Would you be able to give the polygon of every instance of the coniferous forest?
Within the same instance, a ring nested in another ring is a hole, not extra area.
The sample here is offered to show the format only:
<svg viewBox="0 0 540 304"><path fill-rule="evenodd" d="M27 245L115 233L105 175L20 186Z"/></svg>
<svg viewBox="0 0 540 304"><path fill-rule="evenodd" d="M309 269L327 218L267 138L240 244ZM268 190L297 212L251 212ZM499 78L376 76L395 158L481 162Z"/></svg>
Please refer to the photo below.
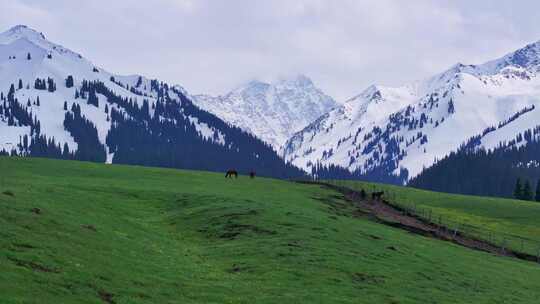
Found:
<svg viewBox="0 0 540 304"><path fill-rule="evenodd" d="M498 148L488 151L484 149L477 149L472 145L463 146L458 152L452 153L415 177L409 182L409 186L430 190L455 193L513 198L533 201L536 197L536 191L540 191L538 187L540 178L540 141L537 136L540 132L540 128L536 126L535 130L528 130L518 135L516 139L506 144L501 144Z"/></svg>

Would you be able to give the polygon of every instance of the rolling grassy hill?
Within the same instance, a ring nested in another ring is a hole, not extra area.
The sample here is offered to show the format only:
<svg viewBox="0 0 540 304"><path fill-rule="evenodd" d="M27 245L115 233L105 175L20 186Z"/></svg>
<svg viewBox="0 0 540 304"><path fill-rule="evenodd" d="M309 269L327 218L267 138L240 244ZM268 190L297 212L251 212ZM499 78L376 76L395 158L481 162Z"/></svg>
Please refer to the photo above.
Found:
<svg viewBox="0 0 540 304"><path fill-rule="evenodd" d="M237 180L226 180L222 174L38 159L0 158L0 303L382 303L536 303L540 293L540 265L470 250L450 243L422 237L377 223L342 199L341 194L313 185L304 185L276 180L258 178L254 180L242 176Z"/></svg>
<svg viewBox="0 0 540 304"><path fill-rule="evenodd" d="M451 227L457 227L473 235L498 244L503 243L507 246L519 251L536 255L540 252L540 203L526 201L488 197L460 195L429 191L399 186L378 184L356 181L332 181L332 183L358 190L363 189L368 192L384 190L387 199L397 205L419 210L423 212L422 216L430 216L435 223L442 219L442 224Z"/></svg>

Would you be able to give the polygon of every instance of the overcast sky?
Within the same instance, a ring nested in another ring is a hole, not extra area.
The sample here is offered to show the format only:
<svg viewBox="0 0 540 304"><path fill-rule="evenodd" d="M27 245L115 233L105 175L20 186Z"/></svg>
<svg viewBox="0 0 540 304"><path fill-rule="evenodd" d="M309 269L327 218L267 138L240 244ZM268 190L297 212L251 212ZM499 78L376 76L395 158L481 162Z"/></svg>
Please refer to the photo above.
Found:
<svg viewBox="0 0 540 304"><path fill-rule="evenodd" d="M398 85L427 77L443 70L456 63L478 63L499 57L528 43L540 40L540 1L534 0L511 1L479 0L450 0L446 1L398 0L266 0L100 0L84 1L62 0L0 0L0 32L16 24L26 24L43 33L51 40L81 53L96 64L114 73L127 74L140 74L183 85L190 93L222 94L252 79L270 80L302 73L311 77L317 85L340 102L359 93L370 84Z"/></svg>

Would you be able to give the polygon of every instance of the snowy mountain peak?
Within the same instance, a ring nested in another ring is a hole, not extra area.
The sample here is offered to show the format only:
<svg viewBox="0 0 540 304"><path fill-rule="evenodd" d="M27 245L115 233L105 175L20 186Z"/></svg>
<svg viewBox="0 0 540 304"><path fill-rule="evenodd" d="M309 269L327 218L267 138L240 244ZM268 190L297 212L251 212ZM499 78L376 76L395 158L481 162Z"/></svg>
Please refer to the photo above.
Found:
<svg viewBox="0 0 540 304"><path fill-rule="evenodd" d="M17 25L0 34L0 51L7 49L14 53L9 55L15 56L20 55L16 52L24 50L41 54L47 54L68 55L74 58L82 59L81 55L70 50L60 45L47 40L43 33L24 25Z"/></svg>
<svg viewBox="0 0 540 304"><path fill-rule="evenodd" d="M365 90L361 93L361 96L370 101L374 101L379 100L382 98L382 94L381 89L379 86L375 85L371 85Z"/></svg>
<svg viewBox="0 0 540 304"><path fill-rule="evenodd" d="M540 41L528 45L523 48L516 51L510 54L505 58L507 63L521 67L526 68L537 67L540 63Z"/></svg>
<svg viewBox="0 0 540 304"><path fill-rule="evenodd" d="M33 29L25 25L17 25L6 31L0 34L0 44L6 45L15 44L21 41L32 44L44 50L49 52L53 50L58 48L63 49L62 47L51 42L46 39L44 34Z"/></svg>
<svg viewBox="0 0 540 304"><path fill-rule="evenodd" d="M270 84L257 80L253 80L247 83L247 84L236 89L234 91L240 92L241 91L265 91L270 85Z"/></svg>
<svg viewBox="0 0 540 304"><path fill-rule="evenodd" d="M0 43L5 44L15 40L23 38L33 42L39 41L46 40L45 35L25 25L17 25L0 34Z"/></svg>
<svg viewBox="0 0 540 304"><path fill-rule="evenodd" d="M223 96L214 97L205 95L193 96L194 101L197 105L236 126L257 136L273 146L277 151L285 141L296 132L302 129L322 115L338 105L333 99L316 87L311 79L303 75L299 75L291 78L281 79L271 83L267 83L255 80Z"/></svg>

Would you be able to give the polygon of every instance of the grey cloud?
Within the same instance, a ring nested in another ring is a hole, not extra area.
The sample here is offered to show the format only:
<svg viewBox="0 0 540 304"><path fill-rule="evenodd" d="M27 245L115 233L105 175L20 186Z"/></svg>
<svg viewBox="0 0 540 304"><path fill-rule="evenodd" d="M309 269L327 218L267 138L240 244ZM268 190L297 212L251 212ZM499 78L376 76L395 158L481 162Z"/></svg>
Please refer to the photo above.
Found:
<svg viewBox="0 0 540 304"><path fill-rule="evenodd" d="M42 31L51 39L84 54L89 59L111 71L124 74L140 73L183 85L192 93L208 92L214 94L223 93L254 78L265 80L301 73L311 76L318 85L341 101L356 94L372 83L395 85L409 82L439 72L457 62L476 63L495 58L540 38L539 18L540 4L536 1L520 1L519 6L508 1L450 1L400 1L380 0L376 1L284 0L265 1L253 0L161 0L147 1L125 0L110 1L30 0L2 0L0 7L0 28L6 29L15 24L24 23Z"/></svg>

